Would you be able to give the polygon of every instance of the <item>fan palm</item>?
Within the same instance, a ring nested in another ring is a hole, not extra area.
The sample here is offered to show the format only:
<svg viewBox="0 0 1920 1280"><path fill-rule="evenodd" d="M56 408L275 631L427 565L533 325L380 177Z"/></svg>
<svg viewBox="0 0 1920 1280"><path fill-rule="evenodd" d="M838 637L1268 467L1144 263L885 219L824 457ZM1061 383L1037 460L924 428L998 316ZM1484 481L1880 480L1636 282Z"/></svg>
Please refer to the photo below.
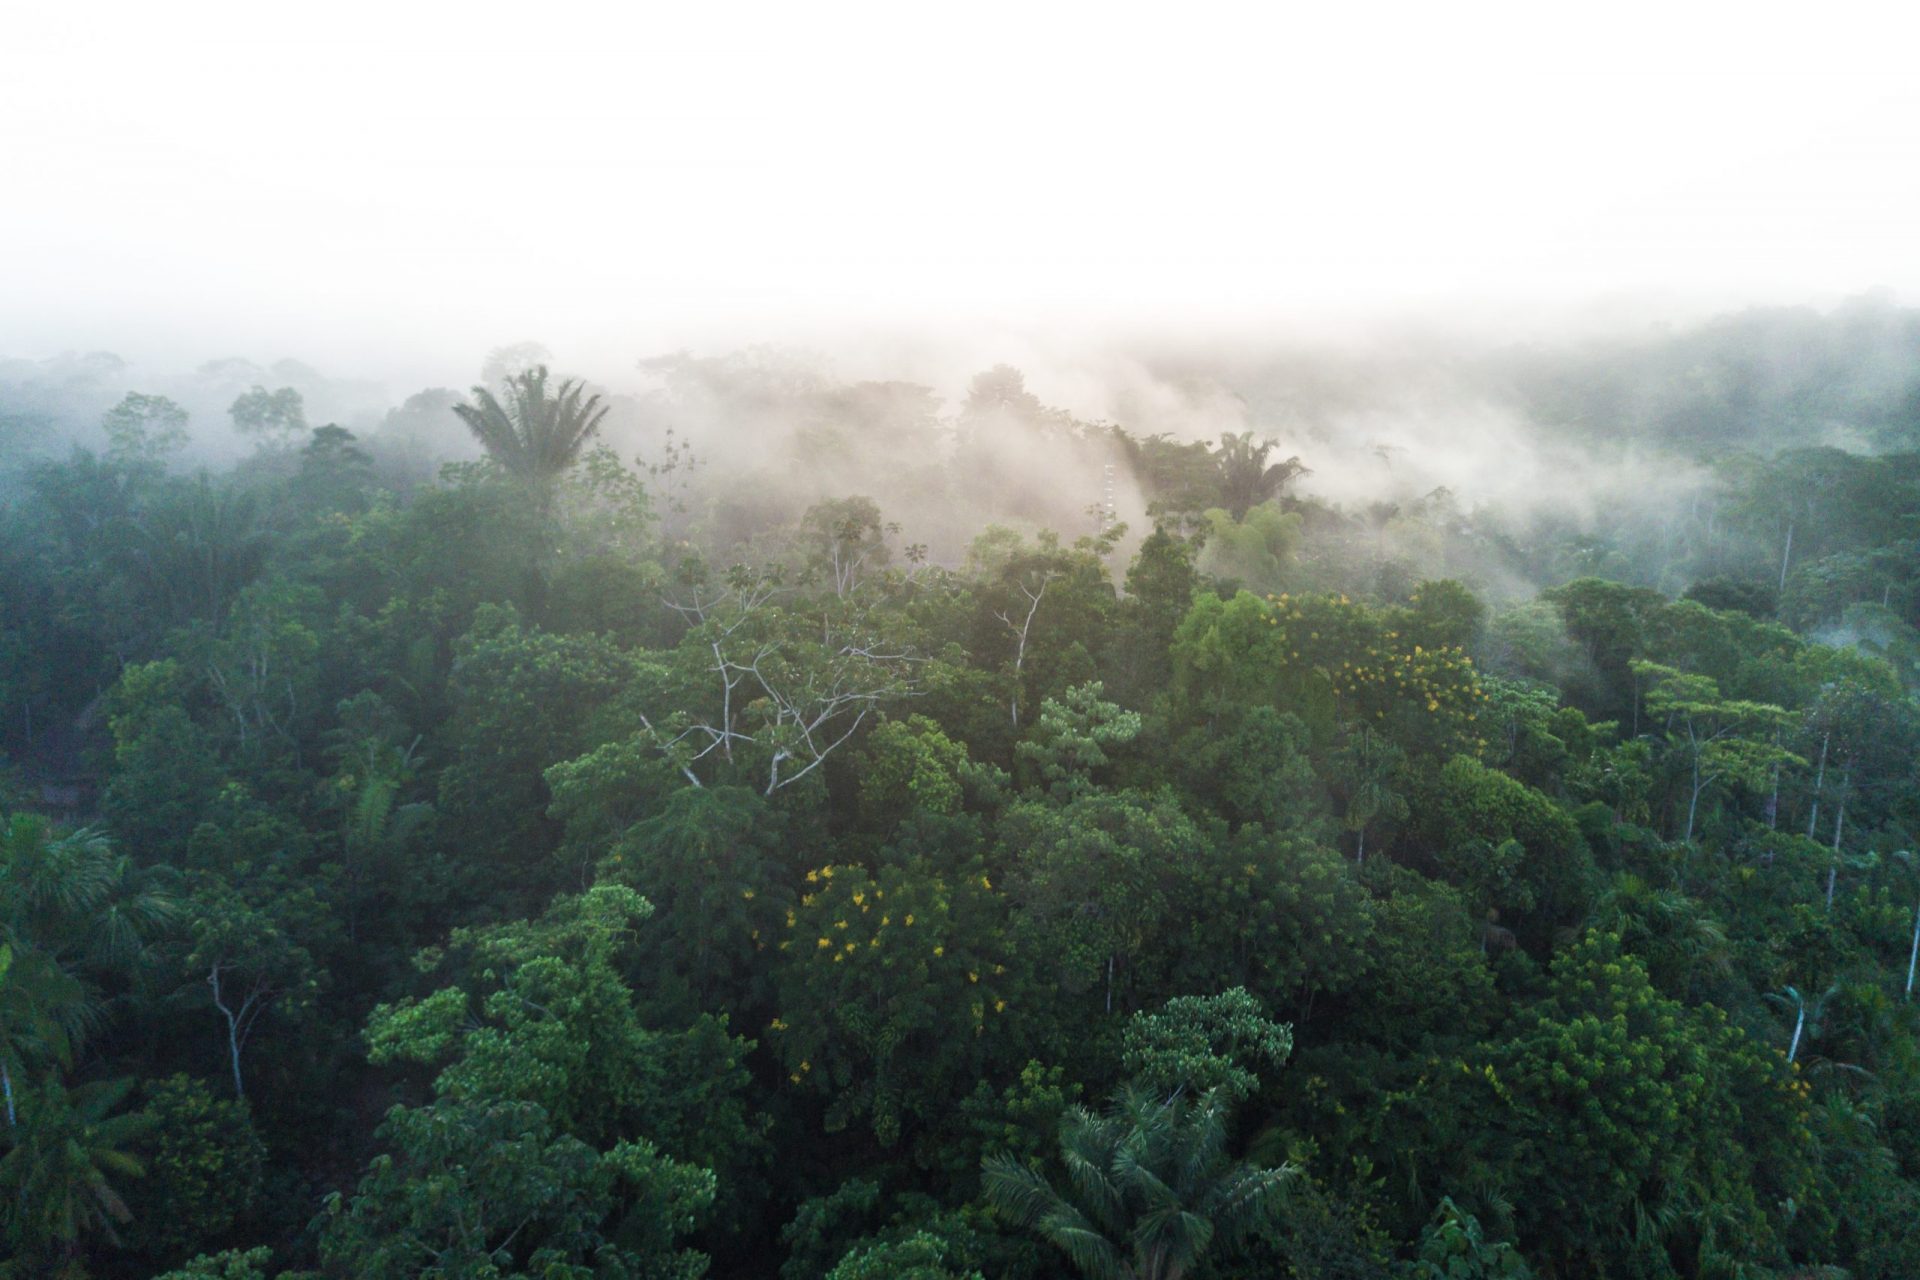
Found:
<svg viewBox="0 0 1920 1280"><path fill-rule="evenodd" d="M1225 1151L1226 1102L1215 1089L1191 1101L1179 1095L1167 1100L1133 1088L1120 1094L1108 1114L1098 1115L1076 1106L1061 1119L1060 1146L1068 1184L1062 1191L1027 1166L1005 1155L983 1161L985 1194L996 1209L1061 1248L1087 1280L1183 1280L1213 1246L1232 1243L1266 1219L1278 1188L1295 1172L1290 1164L1271 1169L1228 1158Z"/></svg>
<svg viewBox="0 0 1920 1280"><path fill-rule="evenodd" d="M1277 495L1287 482L1309 470L1296 455L1281 463L1268 464L1267 459L1277 443L1269 439L1255 444L1252 431L1240 434L1223 433L1215 459L1223 501L1236 521L1242 520L1249 509Z"/></svg>
<svg viewBox="0 0 1920 1280"><path fill-rule="evenodd" d="M113 1113L129 1092L132 1080L92 1083L68 1090L51 1077L24 1098L24 1122L15 1132L13 1144L0 1159L0 1236L24 1258L52 1255L72 1258L84 1236L99 1235L117 1245L116 1224L126 1222L131 1214L114 1182L144 1174L144 1164L126 1150L152 1127L154 1120L147 1112Z"/></svg>
<svg viewBox="0 0 1920 1280"><path fill-rule="evenodd" d="M1701 903L1678 888L1660 888L1641 876L1621 871L1599 896L1588 917L1587 927L1619 935L1630 949L1646 961L1652 978L1665 990L1684 995L1691 993L1695 979L1703 974L1722 978L1732 970L1733 957L1724 926L1707 914Z"/></svg>
<svg viewBox="0 0 1920 1280"><path fill-rule="evenodd" d="M507 472L543 492L576 463L608 411L597 394L586 396L584 384L576 379L563 380L551 392L548 387L549 371L545 365L536 365L507 379L503 386L504 402L486 387L476 386L471 390L475 404L453 406L454 411L493 460Z"/></svg>
<svg viewBox="0 0 1920 1280"><path fill-rule="evenodd" d="M44 817L20 814L0 824L0 948L8 960L0 970L0 1090L9 1127L15 1122L13 1093L26 1067L64 1065L81 1039L99 1020L99 1001L87 975L95 968L128 964L139 954L146 936L170 911L170 903L134 883L129 864L99 833L87 830L56 838Z"/></svg>

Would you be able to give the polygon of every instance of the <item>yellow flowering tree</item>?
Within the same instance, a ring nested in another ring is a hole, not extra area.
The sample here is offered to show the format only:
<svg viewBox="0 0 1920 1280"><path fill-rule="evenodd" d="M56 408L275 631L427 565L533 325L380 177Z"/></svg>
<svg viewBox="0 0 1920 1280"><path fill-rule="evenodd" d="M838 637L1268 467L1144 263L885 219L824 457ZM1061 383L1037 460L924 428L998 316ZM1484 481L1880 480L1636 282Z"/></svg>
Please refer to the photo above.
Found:
<svg viewBox="0 0 1920 1280"><path fill-rule="evenodd" d="M826 1100L826 1129L836 1131L865 1116L883 1144L896 1143L908 1121L935 1116L969 1091L986 1070L991 1030L1007 1009L1000 903L984 871L944 876L914 864L886 866L872 874L857 866L825 866L806 873L803 898L789 914L775 979L779 1012L768 1027L769 1041L786 1067L788 1085Z"/></svg>

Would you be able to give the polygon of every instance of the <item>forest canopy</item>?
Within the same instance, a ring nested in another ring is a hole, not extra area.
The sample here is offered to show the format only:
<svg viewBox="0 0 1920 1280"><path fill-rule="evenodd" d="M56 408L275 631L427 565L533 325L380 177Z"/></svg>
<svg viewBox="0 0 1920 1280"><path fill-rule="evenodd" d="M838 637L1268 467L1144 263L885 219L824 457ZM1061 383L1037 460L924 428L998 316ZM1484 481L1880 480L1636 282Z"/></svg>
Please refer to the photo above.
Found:
<svg viewBox="0 0 1920 1280"><path fill-rule="evenodd" d="M426 387L396 403L300 364L223 361L155 380L106 355L0 365L0 1276L947 1279L1919 1276L1920 642L1920 316L1867 298L1830 312L1760 311L1630 340L1457 352L1414 376L1357 353L1135 354L1096 410L1055 406L1011 365L973 372L954 397L915 382L842 380L825 361L771 349L648 357L620 387L570 373L534 345L496 350L469 392Z"/></svg>

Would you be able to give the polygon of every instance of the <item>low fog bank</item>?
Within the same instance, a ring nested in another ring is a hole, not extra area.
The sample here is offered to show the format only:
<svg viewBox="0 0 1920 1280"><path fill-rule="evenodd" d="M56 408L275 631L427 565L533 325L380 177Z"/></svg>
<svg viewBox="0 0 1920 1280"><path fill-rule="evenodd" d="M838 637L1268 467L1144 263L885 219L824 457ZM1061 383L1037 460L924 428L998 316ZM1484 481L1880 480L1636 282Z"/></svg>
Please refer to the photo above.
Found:
<svg viewBox="0 0 1920 1280"><path fill-rule="evenodd" d="M101 420L130 393L166 398L187 414L187 445L167 460L174 470L223 469L299 443L309 429L337 423L394 478L426 483L443 463L480 455L453 411L472 383L494 385L535 362L583 379L610 407L600 440L648 476L668 532L731 553L796 522L813 503L855 495L872 497L906 543L953 564L988 522L1079 538L1117 520L1130 526L1123 554L1159 520L1207 533L1235 576L1260 586L1267 558L1346 569L1363 558L1391 577L1458 576L1499 597L1581 569L1608 570L1677 592L1704 564L1695 533L1731 460L1819 446L1864 453L1912 450L1920 440L1920 314L1872 294L1833 307L1752 309L1688 324L1586 325L1527 342L1467 325L1350 326L1335 333L1128 335L1099 340L989 332L940 339L896 332L805 345L742 345L579 359L524 341L473 355L465 379L446 376L454 362L431 361L432 382L394 386L291 359L220 358L182 369L137 365L103 352L0 360L0 450L14 463L110 446ZM1188 481L1219 463L1231 438L1272 443L1270 463L1297 458L1302 469L1273 491L1268 516L1212 523ZM1566 563L1582 539L1641 550L1612 565Z"/></svg>

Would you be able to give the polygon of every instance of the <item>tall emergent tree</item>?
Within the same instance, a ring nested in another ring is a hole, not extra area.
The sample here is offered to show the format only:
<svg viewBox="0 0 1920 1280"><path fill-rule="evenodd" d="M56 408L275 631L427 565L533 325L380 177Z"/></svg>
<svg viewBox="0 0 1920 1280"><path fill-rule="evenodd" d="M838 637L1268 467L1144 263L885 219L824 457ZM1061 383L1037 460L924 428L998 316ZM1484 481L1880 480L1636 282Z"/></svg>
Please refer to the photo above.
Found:
<svg viewBox="0 0 1920 1280"><path fill-rule="evenodd" d="M1223 433L1216 459L1222 495L1225 505L1236 521L1244 519L1249 509L1278 495L1287 482L1308 470L1297 455L1275 464L1268 464L1267 459L1277 443L1268 439L1255 444L1252 431L1238 434Z"/></svg>
<svg viewBox="0 0 1920 1280"><path fill-rule="evenodd" d="M472 388L473 404L452 407L491 458L507 472L533 487L543 505L550 500L552 483L574 466L608 411L597 394L586 396L584 383L576 379L563 380L550 392L548 368L541 363L509 377L503 385L504 401L483 385Z"/></svg>

